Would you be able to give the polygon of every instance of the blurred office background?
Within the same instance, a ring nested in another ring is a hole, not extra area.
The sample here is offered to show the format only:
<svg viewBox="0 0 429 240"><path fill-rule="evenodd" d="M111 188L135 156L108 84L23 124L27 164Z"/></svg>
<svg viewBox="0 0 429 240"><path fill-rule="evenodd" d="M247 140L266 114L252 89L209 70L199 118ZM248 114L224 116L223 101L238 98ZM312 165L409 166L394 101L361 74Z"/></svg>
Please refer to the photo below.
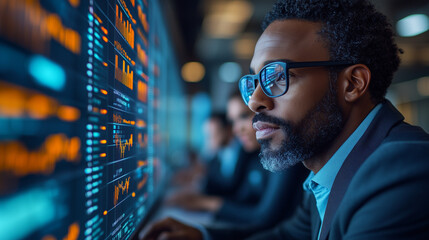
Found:
<svg viewBox="0 0 429 240"><path fill-rule="evenodd" d="M199 123L210 110L224 110L228 94L236 87L238 79L243 75L248 74L250 61L252 57L255 43L262 31L260 25L266 12L270 9L275 0L164 0L163 5L171 31L173 42L177 50L178 61L181 66L183 82L189 105L189 130L192 147L197 148L201 142L197 131ZM422 126L425 130L429 131L429 34L429 2L425 0L413 0L409 1L397 0L373 0L375 6L388 16L397 32L397 43L404 51L400 68L395 77L387 97L400 109L408 122Z"/></svg>

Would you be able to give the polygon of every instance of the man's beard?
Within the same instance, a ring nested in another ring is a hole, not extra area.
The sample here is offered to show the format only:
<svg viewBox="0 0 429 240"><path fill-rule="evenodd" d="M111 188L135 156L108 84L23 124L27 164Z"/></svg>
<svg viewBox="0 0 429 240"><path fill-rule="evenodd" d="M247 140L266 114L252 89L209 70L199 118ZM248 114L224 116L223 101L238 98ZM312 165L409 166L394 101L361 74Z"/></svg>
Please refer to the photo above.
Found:
<svg viewBox="0 0 429 240"><path fill-rule="evenodd" d="M285 139L282 142L280 147L276 149L271 149L270 146L271 139L258 140L261 146L260 160L264 168L273 172L281 171L300 162L311 158L317 154L323 152L339 134L343 127L344 122L339 105L336 99L336 88L331 86L329 91L315 107L307 113L303 120L296 124L260 113L255 115L253 122L261 121L278 125L285 135Z"/></svg>

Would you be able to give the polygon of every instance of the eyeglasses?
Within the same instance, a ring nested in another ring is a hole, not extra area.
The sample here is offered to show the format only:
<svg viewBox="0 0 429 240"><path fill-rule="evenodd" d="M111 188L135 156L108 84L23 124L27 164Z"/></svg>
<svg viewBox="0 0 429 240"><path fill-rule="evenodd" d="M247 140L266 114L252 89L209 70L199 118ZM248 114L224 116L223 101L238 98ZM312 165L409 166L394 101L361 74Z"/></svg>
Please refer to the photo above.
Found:
<svg viewBox="0 0 429 240"><path fill-rule="evenodd" d="M277 62L273 62L266 65L262 68L258 74L252 75L246 75L242 77L239 81L239 89L241 93L243 99L246 104L247 105L257 86L258 80L264 93L269 97L273 98L278 97L283 95L287 92L289 84L289 69L295 68L314 67L340 66L351 65L353 64L349 62L335 61L325 61L303 62L283 62L279 61Z"/></svg>

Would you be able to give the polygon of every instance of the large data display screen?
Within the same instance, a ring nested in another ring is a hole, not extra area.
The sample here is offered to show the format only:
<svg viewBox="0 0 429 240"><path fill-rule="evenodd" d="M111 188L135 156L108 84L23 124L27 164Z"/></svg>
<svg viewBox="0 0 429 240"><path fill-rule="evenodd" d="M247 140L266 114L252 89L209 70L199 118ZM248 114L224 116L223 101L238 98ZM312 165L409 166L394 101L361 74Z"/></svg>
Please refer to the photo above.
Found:
<svg viewBox="0 0 429 240"><path fill-rule="evenodd" d="M145 218L154 200L162 173L163 161L160 151L162 142L159 122L162 121L159 107L162 103L159 76L162 69L161 61L154 61L162 58L157 41L161 41L158 36L152 37L151 6L156 1L142 0L0 0L0 240L34 239L48 240L103 239L128 239L135 234L136 228Z"/></svg>

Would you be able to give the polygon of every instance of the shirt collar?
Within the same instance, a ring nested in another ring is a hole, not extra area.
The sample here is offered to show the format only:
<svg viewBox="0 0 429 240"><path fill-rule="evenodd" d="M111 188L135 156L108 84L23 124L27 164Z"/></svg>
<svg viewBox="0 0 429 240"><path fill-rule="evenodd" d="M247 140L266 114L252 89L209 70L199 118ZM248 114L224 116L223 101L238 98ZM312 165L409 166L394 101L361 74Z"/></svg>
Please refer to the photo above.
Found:
<svg viewBox="0 0 429 240"><path fill-rule="evenodd" d="M336 176L345 160L354 147L367 129L374 118L382 106L382 104L378 104L366 117L357 128L350 136L341 146L328 161L316 175L312 171L305 181L303 187L305 191L310 191L310 186L311 182L313 182L321 186L322 186L330 191Z"/></svg>

